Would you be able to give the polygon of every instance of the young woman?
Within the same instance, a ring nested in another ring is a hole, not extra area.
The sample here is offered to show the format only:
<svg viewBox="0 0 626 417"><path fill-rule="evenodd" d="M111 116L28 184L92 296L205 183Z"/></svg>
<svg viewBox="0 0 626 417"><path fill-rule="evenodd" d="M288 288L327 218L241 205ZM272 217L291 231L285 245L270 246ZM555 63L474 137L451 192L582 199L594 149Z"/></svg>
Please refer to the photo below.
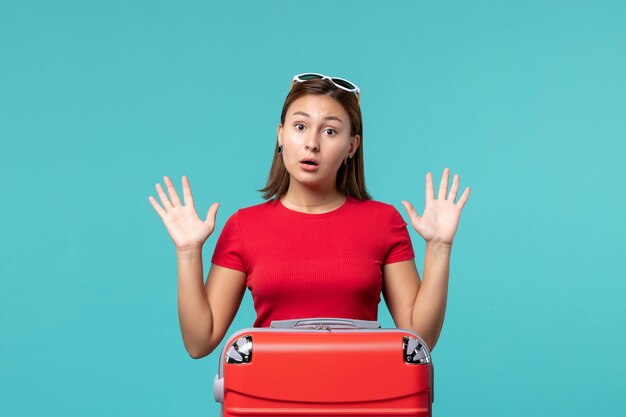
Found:
<svg viewBox="0 0 626 417"><path fill-rule="evenodd" d="M176 247L178 263L178 302L180 326L185 347L192 358L200 358L210 354L222 341L241 303L246 287L251 291L257 316L254 327L269 327L272 320L319 317L335 317L376 320L381 291L397 327L413 330L433 349L441 331L445 314L451 249L462 209L470 194L469 186L455 204L460 176L455 175L448 195L449 168L444 169L438 195L435 199L431 172L426 174L426 205L421 217L408 201L402 202L414 228L426 242L423 284L416 269L411 241L404 220L394 206L371 199L365 188L363 160L363 138L359 88L348 80L317 74L296 75L284 104L278 128L276 150L266 187L262 189L266 202L237 210L226 222L216 244L207 281L203 284L202 246L213 232L219 203L212 204L204 221L198 217L187 177L182 178L184 204L180 200L170 179L164 176L169 200L159 183L156 188L163 207L150 195L149 200L164 223Z"/></svg>

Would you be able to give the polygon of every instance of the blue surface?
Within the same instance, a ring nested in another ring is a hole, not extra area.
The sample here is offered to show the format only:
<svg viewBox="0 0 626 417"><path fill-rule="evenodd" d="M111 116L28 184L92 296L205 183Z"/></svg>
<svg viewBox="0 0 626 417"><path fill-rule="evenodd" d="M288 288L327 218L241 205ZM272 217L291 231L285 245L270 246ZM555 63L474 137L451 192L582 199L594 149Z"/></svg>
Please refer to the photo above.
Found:
<svg viewBox="0 0 626 417"><path fill-rule="evenodd" d="M624 304L624 174L626 86L626 8L623 2L492 1L488 2L319 2L93 1L24 2L0 1L0 188L4 197L0 208L0 414L4 416L140 416L217 415L219 408L211 396L218 355L194 361L185 352L178 325L174 244L147 199L164 174L173 178L180 193L180 176L188 174L201 217L213 202L221 201L216 232L204 246L205 275L218 233L228 216L241 207L259 203L272 156L281 107L294 73L313 71L349 78L361 86L367 187L375 199L394 204L408 220L400 201L405 198L423 210L425 173L432 170L437 184L446 165L473 191L463 213L453 249L447 314L442 334L432 356L437 370L435 416L625 416ZM255 315L248 292L229 333L252 324ZM420 275L423 270L424 242L411 230ZM379 318L384 328L394 325L383 301Z"/></svg>

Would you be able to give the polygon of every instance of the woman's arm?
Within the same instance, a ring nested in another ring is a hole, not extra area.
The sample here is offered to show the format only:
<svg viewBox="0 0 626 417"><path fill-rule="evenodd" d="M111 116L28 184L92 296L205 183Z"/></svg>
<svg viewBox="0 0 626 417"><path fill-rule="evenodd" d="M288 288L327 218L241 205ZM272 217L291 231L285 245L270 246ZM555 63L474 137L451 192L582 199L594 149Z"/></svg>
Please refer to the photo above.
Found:
<svg viewBox="0 0 626 417"><path fill-rule="evenodd" d="M212 265L205 286L203 282L202 247L182 250L177 249L178 269L178 309L180 326L185 347L192 358L201 358L210 354L220 343L233 320L244 296L246 285L246 276L244 272Z"/></svg>
<svg viewBox="0 0 626 417"><path fill-rule="evenodd" d="M180 326L185 347L191 357L196 358L202 357L207 350L212 351L214 347L210 346L213 324L213 320L209 302L204 290L203 279L202 247L176 250L178 265L178 310Z"/></svg>
<svg viewBox="0 0 626 417"><path fill-rule="evenodd" d="M449 168L445 168L437 197L435 199L432 173L426 173L426 206L421 217L408 201L403 202L414 228L426 242L426 249L424 265L424 280L415 298L411 315L411 325L418 330L432 350L438 339L443 325L446 307L451 250L454 236L457 230L461 213L470 193L470 187L466 188L456 204L455 202L459 186L460 178L456 173L448 196Z"/></svg>
<svg viewBox="0 0 626 417"><path fill-rule="evenodd" d="M211 267L205 286L203 281L202 246L214 230L216 216L219 203L214 203L209 209L206 220L201 220L196 211L188 178L183 176L183 187L184 205L180 199L169 177L163 176L169 193L169 199L159 183L155 185L163 207L150 195L149 200L166 227L175 245L178 263L178 305L179 319L184 345L191 357L198 358L208 355L219 345L232 321L244 295L246 284L246 275L242 271L219 267Z"/></svg>
<svg viewBox="0 0 626 417"><path fill-rule="evenodd" d="M385 265L383 271L383 296L395 323L397 327L407 329L415 332L424 340L431 351L434 349L441 332L443 325L447 300L449 265L451 247L427 244L426 249L423 281L421 281L413 259Z"/></svg>
<svg viewBox="0 0 626 417"><path fill-rule="evenodd" d="M423 335L428 346L432 350L436 344L442 330L446 308L447 300L451 245L432 243L427 243L426 247L424 265L424 275L423 280L413 306L412 315L412 327L416 330L418 334Z"/></svg>

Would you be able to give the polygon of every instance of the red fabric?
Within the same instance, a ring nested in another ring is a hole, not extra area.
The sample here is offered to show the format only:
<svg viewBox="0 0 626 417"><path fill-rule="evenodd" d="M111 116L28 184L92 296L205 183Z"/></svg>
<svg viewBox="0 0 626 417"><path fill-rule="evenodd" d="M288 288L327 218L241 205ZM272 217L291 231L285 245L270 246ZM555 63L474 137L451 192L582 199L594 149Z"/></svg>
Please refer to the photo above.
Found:
<svg viewBox="0 0 626 417"><path fill-rule="evenodd" d="M349 197L344 204L331 212L319 214L306 214L289 209L276 199L238 210L226 222L216 244L211 263L245 272L247 276L247 286L251 292L257 314L253 327L269 327L272 320L317 317L331 317L376 320L382 285L382 265L412 259L414 254L406 223L394 206L373 200L361 201Z"/></svg>

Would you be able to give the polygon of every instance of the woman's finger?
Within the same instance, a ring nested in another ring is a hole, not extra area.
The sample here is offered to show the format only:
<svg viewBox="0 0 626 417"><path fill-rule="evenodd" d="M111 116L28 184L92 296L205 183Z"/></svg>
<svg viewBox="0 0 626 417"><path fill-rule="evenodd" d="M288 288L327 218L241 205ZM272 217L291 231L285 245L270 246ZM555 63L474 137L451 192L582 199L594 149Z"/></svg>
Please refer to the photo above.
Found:
<svg viewBox="0 0 626 417"><path fill-rule="evenodd" d="M162 188L160 183L157 183L156 186L157 192L158 194L164 209L167 212L172 209L172 205Z"/></svg>
<svg viewBox="0 0 626 417"><path fill-rule="evenodd" d="M163 218L167 213L161 207L155 199L151 196L149 196L149 200L152 205L156 211L159 216L159 217Z"/></svg>
<svg viewBox="0 0 626 417"><path fill-rule="evenodd" d="M214 228L216 220L216 215L220 204L216 202L216 203L212 204L208 210L207 215L207 219L206 217L205 223L209 224L213 228Z"/></svg>
<svg viewBox="0 0 626 417"><path fill-rule="evenodd" d="M406 210L408 214L413 225L415 225L419 223L420 219L420 217L417 212L411 204L407 201L402 200L402 203Z"/></svg>
<svg viewBox="0 0 626 417"><path fill-rule="evenodd" d="M445 168L443 172L442 178L439 189L438 195L437 199L445 199L446 197L448 185L449 177L449 168Z"/></svg>
<svg viewBox="0 0 626 417"><path fill-rule="evenodd" d="M181 206L181 203L174 186L169 177L165 176L164 175L164 180L167 187L170 198L173 206L176 207Z"/></svg>
<svg viewBox="0 0 626 417"><path fill-rule="evenodd" d="M183 176L182 181L183 193L184 199L184 203L185 205L189 205L194 206L194 202L188 178L185 176Z"/></svg>
<svg viewBox="0 0 626 417"><path fill-rule="evenodd" d="M432 174L433 173L429 172L426 175L426 194L425 198L426 202L431 201L429 200L434 200L434 190L432 178Z"/></svg>
<svg viewBox="0 0 626 417"><path fill-rule="evenodd" d="M463 209L464 205L468 198L471 191L470 188L471 187L467 187L464 192L461 196L458 203L457 202L457 207L459 207L459 209Z"/></svg>
<svg viewBox="0 0 626 417"><path fill-rule="evenodd" d="M453 204L457 196L458 189L460 178L458 174L455 174L453 180L452 186L450 192L450 193L447 199L453 202Z"/></svg>

